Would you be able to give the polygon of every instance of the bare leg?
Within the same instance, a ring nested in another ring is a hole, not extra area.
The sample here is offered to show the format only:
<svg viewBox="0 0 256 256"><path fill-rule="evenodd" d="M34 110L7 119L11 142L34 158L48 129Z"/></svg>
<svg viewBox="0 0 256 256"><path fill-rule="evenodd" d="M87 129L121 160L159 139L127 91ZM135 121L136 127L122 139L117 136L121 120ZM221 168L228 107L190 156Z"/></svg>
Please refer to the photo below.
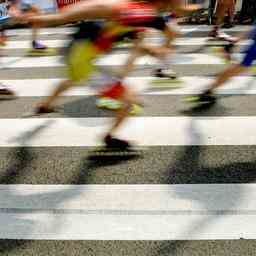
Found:
<svg viewBox="0 0 256 256"><path fill-rule="evenodd" d="M227 11L226 5L221 2L224 0L221 0L217 2L216 15L215 13L216 19L216 24L213 29L209 34L210 37L217 37L219 28L223 22L224 20L225 15Z"/></svg>
<svg viewBox="0 0 256 256"><path fill-rule="evenodd" d="M125 92L123 94L120 99L121 102L123 107L116 113L116 116L113 124L111 128L107 134L108 135L112 136L112 135L120 126L129 115L129 114L132 104L136 103L135 96L131 91L126 88Z"/></svg>
<svg viewBox="0 0 256 256"><path fill-rule="evenodd" d="M246 71L247 69L246 67L239 65L241 64L236 64L234 65L233 65L220 74L217 78L210 86L209 91L211 91L221 86L231 78L240 74Z"/></svg>
<svg viewBox="0 0 256 256"><path fill-rule="evenodd" d="M51 107L53 103L57 98L58 96L67 90L74 86L74 85L71 80L66 80L62 82L61 82L57 88L55 90L52 95L48 97L46 101L40 104L40 106L43 106L45 108L51 108Z"/></svg>
<svg viewBox="0 0 256 256"><path fill-rule="evenodd" d="M240 74L246 71L247 69L247 67L245 67L239 64L234 64L236 65L233 65L221 73L215 80L212 84L210 84L209 88L199 95L196 99L197 102L200 103L207 103L212 104L216 102L216 96L215 96L213 91L224 84L226 82L231 78Z"/></svg>
<svg viewBox="0 0 256 256"><path fill-rule="evenodd" d="M38 38L39 30L34 24L32 27L32 47L36 49L40 49L43 50L47 48L45 46L40 44L37 42ZM28 12L33 15L38 16L42 13L40 11L36 6L32 6L31 10Z"/></svg>
<svg viewBox="0 0 256 256"><path fill-rule="evenodd" d="M229 11L230 24L231 23L233 23L234 19L235 10L236 2L235 0L231 3L231 5Z"/></svg>
<svg viewBox="0 0 256 256"><path fill-rule="evenodd" d="M32 27L32 41L36 41L38 37L38 29L34 27Z"/></svg>

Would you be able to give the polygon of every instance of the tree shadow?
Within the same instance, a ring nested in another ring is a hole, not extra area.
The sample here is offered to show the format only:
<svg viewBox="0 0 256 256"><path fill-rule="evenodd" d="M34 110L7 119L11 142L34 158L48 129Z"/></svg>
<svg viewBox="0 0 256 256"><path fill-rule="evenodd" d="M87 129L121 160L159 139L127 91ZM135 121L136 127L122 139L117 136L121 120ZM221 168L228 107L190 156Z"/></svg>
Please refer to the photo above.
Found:
<svg viewBox="0 0 256 256"><path fill-rule="evenodd" d="M96 107L96 103L97 97L95 96L88 96L86 97L80 97L69 102L67 102L63 104L58 108L62 114L70 118L87 117L113 117L114 115L113 111L107 111Z"/></svg>
<svg viewBox="0 0 256 256"><path fill-rule="evenodd" d="M34 240L26 240L36 227L43 224L25 215L31 211L43 209L33 209L33 206L39 202L45 202L49 206L50 210L55 210L58 205L79 195L81 188L77 187L72 187L69 189L59 189L55 191L51 191L46 193L43 191L36 193L20 193L10 187L7 187L1 192L0 197L1 203L6 202L6 207L0 209L0 217L1 235L7 239L0 239L0 255L6 255L19 248L27 247ZM28 171L31 164L37 159L37 155L28 146L30 141L42 131L49 126L53 122L46 122L12 139L12 141L20 144L22 146L11 149L9 154L11 155L10 162L7 168L2 173L0 176L0 184L16 184L18 180L21 176L29 175ZM88 164L86 158L78 168L79 172L73 178L72 183L79 184L86 184L92 169ZM50 220L50 230L54 231L59 229L63 224L59 215ZM10 232L12 235L15 232L24 234L22 240L4 236ZM12 209L8 207L9 202L12 205L23 205L24 207Z"/></svg>
<svg viewBox="0 0 256 256"><path fill-rule="evenodd" d="M186 146L180 148L177 160L173 165L169 167L167 171L168 175L167 179L167 183L172 184L203 184L248 183L252 183L256 181L256 175L255 171L256 167L256 159L249 162L236 162L212 167L205 164L203 157L204 153L207 149L207 146ZM188 187L188 191L184 191L184 187L180 190L178 186L175 190L177 197L183 199L181 200L193 201L200 205L204 212L211 213L202 215L201 220L190 224L184 232L183 234L187 237L194 237L202 232L208 226L216 222L220 221L223 216L222 212L214 212L214 207L213 202L218 201L218 205L221 205L228 213L228 211L232 212L238 205L242 203L245 197L246 193L242 188L230 189L230 191L224 190L219 191L213 195L206 196L207 191L201 194L197 191L195 187ZM184 250L189 243L189 241L176 240L178 241L166 241L162 242L159 249L156 249L152 255L180 255L179 253ZM190 137L192 141L191 145L202 145L202 138L192 118L189 127Z"/></svg>

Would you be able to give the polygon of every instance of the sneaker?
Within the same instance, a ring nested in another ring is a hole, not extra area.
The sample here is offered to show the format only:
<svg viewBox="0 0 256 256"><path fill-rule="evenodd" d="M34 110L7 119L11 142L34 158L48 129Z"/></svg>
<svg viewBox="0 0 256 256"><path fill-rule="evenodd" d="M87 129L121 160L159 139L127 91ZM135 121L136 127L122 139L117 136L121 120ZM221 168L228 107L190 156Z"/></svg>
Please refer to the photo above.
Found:
<svg viewBox="0 0 256 256"><path fill-rule="evenodd" d="M200 103L201 104L214 104L216 101L216 97L211 91L207 91L203 93L202 94L197 96L197 98L196 102Z"/></svg>
<svg viewBox="0 0 256 256"><path fill-rule="evenodd" d="M232 22L228 22L226 23L221 27L223 28L230 29L228 28L233 28L234 27L234 23Z"/></svg>
<svg viewBox="0 0 256 256"><path fill-rule="evenodd" d="M33 50L40 50L38 51L42 50L46 50L47 48L48 47L35 40L32 41L32 46Z"/></svg>
<svg viewBox="0 0 256 256"><path fill-rule="evenodd" d="M222 31L217 30L219 29L214 29L209 33L208 37L209 36L211 41L211 39L218 40L232 42L233 42L233 43L237 41L237 38L231 36Z"/></svg>
<svg viewBox="0 0 256 256"><path fill-rule="evenodd" d="M129 114L134 116L137 115L141 114L143 111L143 110L142 106L137 104L133 104Z"/></svg>
<svg viewBox="0 0 256 256"><path fill-rule="evenodd" d="M9 89L5 86L4 85L0 85L0 97L15 97L15 95L14 91L13 91Z"/></svg>
<svg viewBox="0 0 256 256"><path fill-rule="evenodd" d="M112 110L117 110L121 108L122 107L122 103L119 101L115 99L105 97L102 97L98 98L96 102L96 106L99 108L102 108Z"/></svg>
<svg viewBox="0 0 256 256"><path fill-rule="evenodd" d="M237 38L235 37L233 37L225 33L226 32L220 31L222 32L218 32L217 38L221 40L227 41L231 43L233 43L237 41Z"/></svg>
<svg viewBox="0 0 256 256"><path fill-rule="evenodd" d="M201 94L194 96L190 96L185 98L186 103L187 102L194 103L198 103L199 105L202 104L214 104L216 101L217 100L215 95L209 90L207 91L206 91Z"/></svg>
<svg viewBox="0 0 256 256"><path fill-rule="evenodd" d="M169 89L167 88L175 89L181 87L181 85L180 85L182 81L178 78L176 73L172 70L168 69L170 70L157 69L154 74L154 78L151 83L153 88L158 88Z"/></svg>
<svg viewBox="0 0 256 256"><path fill-rule="evenodd" d="M155 77L160 78L176 79L177 77L176 71L175 73L173 70L169 69L157 69L154 74Z"/></svg>
<svg viewBox="0 0 256 256"><path fill-rule="evenodd" d="M36 108L35 113L38 114L45 114L54 112L54 108L48 107L41 105L37 107Z"/></svg>
<svg viewBox="0 0 256 256"><path fill-rule="evenodd" d="M210 31L208 35L208 37L213 38L217 38L218 32L218 28L216 27L214 27L213 30Z"/></svg>
<svg viewBox="0 0 256 256"><path fill-rule="evenodd" d="M119 139L111 137L113 136L107 135L104 139L105 144L107 148L122 150L126 150L130 148L131 147L129 143L129 142Z"/></svg>

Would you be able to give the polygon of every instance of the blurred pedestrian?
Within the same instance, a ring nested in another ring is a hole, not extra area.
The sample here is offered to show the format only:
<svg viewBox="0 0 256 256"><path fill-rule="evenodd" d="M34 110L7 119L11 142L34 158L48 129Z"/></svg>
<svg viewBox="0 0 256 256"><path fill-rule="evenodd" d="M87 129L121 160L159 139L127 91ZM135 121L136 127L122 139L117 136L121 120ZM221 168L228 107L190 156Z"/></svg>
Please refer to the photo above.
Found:
<svg viewBox="0 0 256 256"><path fill-rule="evenodd" d="M215 25L213 29L209 34L209 36L214 38L228 41L233 41L233 38L227 35L226 33L222 32L219 31L220 27L223 25L225 16L227 14L229 15L231 23L233 23L234 14L235 8L235 0L218 0L215 2L214 15L216 18L216 20Z"/></svg>

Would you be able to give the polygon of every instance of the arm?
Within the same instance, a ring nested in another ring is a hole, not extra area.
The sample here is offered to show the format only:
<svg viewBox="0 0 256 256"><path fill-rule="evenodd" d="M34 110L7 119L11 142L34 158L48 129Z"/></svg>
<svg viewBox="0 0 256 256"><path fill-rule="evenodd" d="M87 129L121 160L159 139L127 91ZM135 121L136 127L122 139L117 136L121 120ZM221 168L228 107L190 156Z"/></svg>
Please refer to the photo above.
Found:
<svg viewBox="0 0 256 256"><path fill-rule="evenodd" d="M93 0L92 1L80 2L72 6L65 10L65 11L54 14L48 15L42 15L38 16L28 17L28 22L32 23L33 25L37 27L54 26L69 23L86 19L93 19L108 18L112 16L114 12L113 10L113 6L108 4L102 4Z"/></svg>

